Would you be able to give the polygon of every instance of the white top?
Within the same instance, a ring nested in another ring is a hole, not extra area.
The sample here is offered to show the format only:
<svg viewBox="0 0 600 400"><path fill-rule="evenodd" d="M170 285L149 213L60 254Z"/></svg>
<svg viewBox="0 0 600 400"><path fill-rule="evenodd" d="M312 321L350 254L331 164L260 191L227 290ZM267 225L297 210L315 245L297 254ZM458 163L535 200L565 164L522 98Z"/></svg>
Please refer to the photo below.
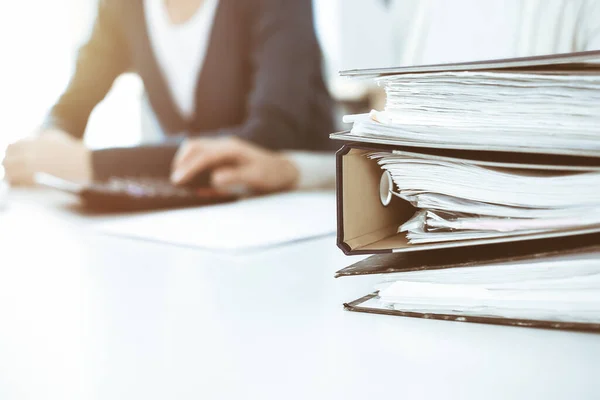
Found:
<svg viewBox="0 0 600 400"><path fill-rule="evenodd" d="M189 20L181 24L173 24L170 20L164 0L144 0L144 7L150 41L157 61L163 73L174 102L183 116L190 119L193 115L195 108L195 96L197 81L203 66L218 5L220 0L206 0Z"/></svg>

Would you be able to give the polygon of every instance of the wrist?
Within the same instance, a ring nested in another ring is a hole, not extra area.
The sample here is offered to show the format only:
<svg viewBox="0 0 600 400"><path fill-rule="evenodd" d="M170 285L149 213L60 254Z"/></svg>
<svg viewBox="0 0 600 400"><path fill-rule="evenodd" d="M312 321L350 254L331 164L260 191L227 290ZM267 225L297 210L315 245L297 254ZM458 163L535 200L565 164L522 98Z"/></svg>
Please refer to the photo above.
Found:
<svg viewBox="0 0 600 400"><path fill-rule="evenodd" d="M92 152L81 144L74 149L73 156L70 163L66 165L62 168L62 173L59 173L58 176L62 175L66 178L75 182L83 184L91 183L93 179L92 156Z"/></svg>
<svg viewBox="0 0 600 400"><path fill-rule="evenodd" d="M281 156L281 175L285 177L282 184L282 190L293 190L297 189L300 181L300 172L294 160L284 155Z"/></svg>
<svg viewBox="0 0 600 400"><path fill-rule="evenodd" d="M298 178L294 189L306 190L304 189L331 189L335 188L335 153L324 153L301 151L289 151L285 153L286 157L293 162L298 172Z"/></svg>
<svg viewBox="0 0 600 400"><path fill-rule="evenodd" d="M81 179L82 183L88 183L92 182L93 178L92 151L84 147L82 154L82 158L81 165L83 166L82 170Z"/></svg>

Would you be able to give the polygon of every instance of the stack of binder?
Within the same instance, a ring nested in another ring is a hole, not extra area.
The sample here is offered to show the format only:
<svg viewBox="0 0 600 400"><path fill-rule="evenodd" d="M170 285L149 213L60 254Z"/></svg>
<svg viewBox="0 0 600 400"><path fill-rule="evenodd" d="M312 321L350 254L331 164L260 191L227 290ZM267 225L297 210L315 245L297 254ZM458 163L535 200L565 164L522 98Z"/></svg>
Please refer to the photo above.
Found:
<svg viewBox="0 0 600 400"><path fill-rule="evenodd" d="M365 297L346 304L346 310L424 318L600 332L600 63L600 50L559 55L426 66L345 71L343 75L362 79L371 78L386 88L386 109L344 118L354 126L351 131L333 134L331 138L347 141L337 155L338 246L347 254L375 254L335 274L339 277L381 273L382 283Z"/></svg>

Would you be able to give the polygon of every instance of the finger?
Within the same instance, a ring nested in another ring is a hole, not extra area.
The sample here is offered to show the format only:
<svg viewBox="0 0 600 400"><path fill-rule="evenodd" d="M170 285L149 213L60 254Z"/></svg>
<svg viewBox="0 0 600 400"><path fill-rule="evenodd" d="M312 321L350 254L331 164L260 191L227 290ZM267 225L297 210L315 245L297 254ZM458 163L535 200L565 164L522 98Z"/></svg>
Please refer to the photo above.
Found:
<svg viewBox="0 0 600 400"><path fill-rule="evenodd" d="M28 157L21 155L16 155L12 154L6 156L2 163L5 179L12 184L31 184L33 180L33 170L30 165Z"/></svg>
<svg viewBox="0 0 600 400"><path fill-rule="evenodd" d="M10 170L15 171L25 168L27 164L25 158L21 156L9 155L7 155L2 162L2 165L6 171Z"/></svg>
<svg viewBox="0 0 600 400"><path fill-rule="evenodd" d="M5 159L12 156L17 156L22 154L26 151L25 150L26 145L21 141L19 141L9 145L6 149L5 154Z"/></svg>
<svg viewBox="0 0 600 400"><path fill-rule="evenodd" d="M173 160L171 170L174 171L179 168L183 165L190 162L194 157L196 153L202 151L203 145L200 141L195 140L193 141L187 141L182 144L178 150Z"/></svg>
<svg viewBox="0 0 600 400"><path fill-rule="evenodd" d="M241 185L247 186L252 180L247 167L243 165L236 166L228 166L220 167L214 170L211 175L211 182L213 186L218 187L223 187Z"/></svg>
<svg viewBox="0 0 600 400"><path fill-rule="evenodd" d="M204 143L198 146L192 146L191 153L187 153L178 167L173 170L172 181L177 184L185 183L197 174L212 167L229 163L241 163L245 157L245 152L243 146L240 146L237 142L224 140L214 140Z"/></svg>
<svg viewBox="0 0 600 400"><path fill-rule="evenodd" d="M244 163L238 166L231 166L221 167L213 171L211 175L211 183L213 187L225 192L242 196L250 195L253 192L259 192L262 190L254 184L255 180L252 173Z"/></svg>
<svg viewBox="0 0 600 400"><path fill-rule="evenodd" d="M181 184L189 181L196 175L204 171L223 164L239 164L245 155L235 149L225 148L219 148L217 149L213 149L209 152L199 153L175 170L172 176L172 181L177 184Z"/></svg>
<svg viewBox="0 0 600 400"><path fill-rule="evenodd" d="M33 183L33 175L32 171L26 170L28 169L5 169L5 180L7 181L12 185L21 185L25 184L29 185Z"/></svg>
<svg viewBox="0 0 600 400"><path fill-rule="evenodd" d="M265 176L260 173L260 169L250 167L247 163L236 166L228 166L219 168L213 172L211 177L213 186L222 190L229 192L233 192L242 194L246 194L251 192L258 193L266 192L270 191L273 184L267 175Z"/></svg>
<svg viewBox="0 0 600 400"><path fill-rule="evenodd" d="M242 146L240 142L232 138L207 138L201 139L193 139L186 141L175 155L172 166L172 170L174 171L191 162L196 159L199 153L217 153L226 152L231 150L242 151Z"/></svg>

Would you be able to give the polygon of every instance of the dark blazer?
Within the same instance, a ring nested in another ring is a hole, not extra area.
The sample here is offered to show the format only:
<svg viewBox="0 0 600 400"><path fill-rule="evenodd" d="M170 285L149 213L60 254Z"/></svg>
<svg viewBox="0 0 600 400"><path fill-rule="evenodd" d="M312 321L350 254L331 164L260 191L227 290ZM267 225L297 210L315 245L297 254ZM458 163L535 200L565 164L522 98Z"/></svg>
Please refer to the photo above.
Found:
<svg viewBox="0 0 600 400"><path fill-rule="evenodd" d="M127 71L137 72L143 81L151 104L166 135L184 132L189 136L221 136L234 135L268 148L319 150L331 149L327 136L333 131L332 102L323 80L320 49L314 31L311 0L220 0L205 60L197 83L195 115L187 121L179 114L153 52L148 36L142 0L100 0L99 9L91 37L78 54L76 70L68 87L51 111L46 125L62 129L77 137L82 137L91 111L104 97L117 77ZM168 174L168 167L179 142L177 138L162 145L162 163L156 159L157 147L152 147L153 161L146 147L97 151L92 155L95 177L144 174L148 168L162 175Z"/></svg>

